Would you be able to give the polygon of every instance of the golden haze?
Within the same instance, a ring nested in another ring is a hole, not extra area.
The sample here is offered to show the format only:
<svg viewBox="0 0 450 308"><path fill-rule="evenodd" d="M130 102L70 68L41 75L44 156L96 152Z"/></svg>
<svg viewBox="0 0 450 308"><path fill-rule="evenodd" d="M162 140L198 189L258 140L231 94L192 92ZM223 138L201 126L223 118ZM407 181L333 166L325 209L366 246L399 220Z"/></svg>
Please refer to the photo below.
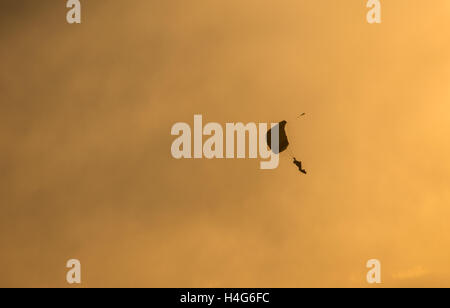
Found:
<svg viewBox="0 0 450 308"><path fill-rule="evenodd" d="M450 286L450 142L450 6L448 0L423 1L413 0L383 1L383 24L367 25L365 1L299 0L156 1L138 0L83 1L83 24L69 26L65 21L65 1L3 0L0 6L0 107L0 286L65 287L65 262L72 257L82 260L84 287L365 287L366 261L375 257L381 261L384 286ZM304 163L309 176L301 176L286 156L275 171L261 171L257 160L174 160L170 154L170 127L177 121L192 123L194 114L202 114L206 122L270 122L287 120L293 151ZM298 122L294 117L305 111L308 117Z"/></svg>

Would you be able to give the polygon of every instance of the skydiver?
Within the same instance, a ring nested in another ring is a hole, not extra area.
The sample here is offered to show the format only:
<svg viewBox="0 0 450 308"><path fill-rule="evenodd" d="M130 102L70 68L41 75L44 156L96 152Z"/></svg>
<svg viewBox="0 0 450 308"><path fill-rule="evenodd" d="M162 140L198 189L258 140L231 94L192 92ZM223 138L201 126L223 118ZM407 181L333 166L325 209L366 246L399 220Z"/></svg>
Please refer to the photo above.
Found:
<svg viewBox="0 0 450 308"><path fill-rule="evenodd" d="M306 170L302 168L302 163L301 161L297 161L295 157L294 156L294 160L293 162L299 169L299 171L305 174L307 174L307 171Z"/></svg>

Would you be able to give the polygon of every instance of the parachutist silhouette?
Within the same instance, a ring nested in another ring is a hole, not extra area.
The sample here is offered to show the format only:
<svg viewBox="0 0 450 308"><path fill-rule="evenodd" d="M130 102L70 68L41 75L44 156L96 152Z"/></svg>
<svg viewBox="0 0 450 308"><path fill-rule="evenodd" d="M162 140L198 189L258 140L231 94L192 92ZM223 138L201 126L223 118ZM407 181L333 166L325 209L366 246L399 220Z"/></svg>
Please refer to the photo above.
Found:
<svg viewBox="0 0 450 308"><path fill-rule="evenodd" d="M286 127L287 121L281 121L275 126L267 132L267 137L266 135L267 143L267 144L272 151L276 154L281 154L279 153L283 152L288 149L289 145L289 142L286 133L285 129ZM273 128L276 133L278 130L278 136L274 136L278 138L277 142L278 140L279 143L277 148L272 148L272 133ZM293 163L300 169L298 170L304 174L308 174L306 170L302 168L302 163L301 161L297 161L295 157L294 158L292 154L289 155L294 159ZM305 114L305 113L299 116L300 117L305 115Z"/></svg>
<svg viewBox="0 0 450 308"><path fill-rule="evenodd" d="M295 157L294 158L294 162L293 162L299 169L299 171L305 174L307 174L307 171L306 170L302 168L302 163L301 161L297 161Z"/></svg>

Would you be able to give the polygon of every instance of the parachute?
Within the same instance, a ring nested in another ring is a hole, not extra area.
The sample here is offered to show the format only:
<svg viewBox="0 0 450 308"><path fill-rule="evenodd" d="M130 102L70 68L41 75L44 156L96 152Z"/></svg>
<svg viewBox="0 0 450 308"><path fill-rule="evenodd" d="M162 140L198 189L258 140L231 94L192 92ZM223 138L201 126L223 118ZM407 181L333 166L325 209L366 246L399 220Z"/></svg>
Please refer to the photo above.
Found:
<svg viewBox="0 0 450 308"><path fill-rule="evenodd" d="M268 146L271 149L273 153L278 154L279 154L287 150L289 146L289 143L288 138L286 132L286 127L287 121L283 120L276 125L267 132L266 138ZM294 165L298 166L299 171L303 173L303 174L307 174L306 169L305 171L302 167L302 163L301 161L297 161L295 157L288 151L290 156L293 160ZM278 149L272 149L272 134L276 134L277 131L278 133L279 146ZM304 112L303 114L298 117L301 117L305 115L305 113Z"/></svg>
<svg viewBox="0 0 450 308"><path fill-rule="evenodd" d="M282 121L268 131L266 137L269 148L276 154L278 154L284 151L288 148L289 144L289 142L286 134L285 127L287 123L286 121ZM272 149L272 130L279 133L279 146L278 150L276 149Z"/></svg>

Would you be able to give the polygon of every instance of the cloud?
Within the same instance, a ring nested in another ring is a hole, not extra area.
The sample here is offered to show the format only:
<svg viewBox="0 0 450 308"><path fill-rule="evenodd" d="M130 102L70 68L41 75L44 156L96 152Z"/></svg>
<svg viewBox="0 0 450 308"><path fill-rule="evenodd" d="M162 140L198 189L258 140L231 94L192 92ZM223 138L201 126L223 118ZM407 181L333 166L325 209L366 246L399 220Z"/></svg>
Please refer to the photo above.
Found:
<svg viewBox="0 0 450 308"><path fill-rule="evenodd" d="M270 286L366 286L366 260L378 257L382 262L382 275L397 284L417 280L428 285L445 285L450 277L448 238L450 148L448 142L449 54L449 12L441 9L446 0L430 4L418 0L383 3L384 24L373 28L365 22L366 7L359 2L235 0L216 2L194 1L84 1L82 25L68 25L65 21L66 7L59 1L24 1L2 0L0 36L0 84L2 96L0 118L0 286L65 286L65 261L77 257L86 271L85 286ZM173 160L170 154L172 124L192 120L194 114L202 114L206 122L270 122L287 120L292 152L303 162L309 176L301 176L288 157L283 157L279 168L269 173L259 170L257 160ZM406 16L421 14L421 22L411 26ZM300 112L308 112L307 120L295 120Z"/></svg>

